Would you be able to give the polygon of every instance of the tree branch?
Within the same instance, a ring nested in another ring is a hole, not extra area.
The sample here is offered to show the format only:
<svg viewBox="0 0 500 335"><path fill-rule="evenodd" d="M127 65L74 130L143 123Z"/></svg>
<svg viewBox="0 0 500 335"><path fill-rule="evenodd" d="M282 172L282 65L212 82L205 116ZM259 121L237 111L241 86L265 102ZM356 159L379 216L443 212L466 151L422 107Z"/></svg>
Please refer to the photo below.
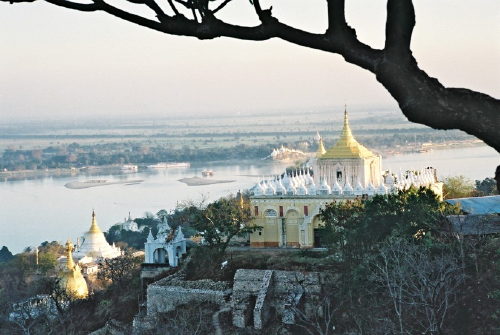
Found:
<svg viewBox="0 0 500 335"><path fill-rule="evenodd" d="M232 1L233 0L226 0L223 2L217 7L212 11L212 14L215 14L216 13L227 5L228 3Z"/></svg>
<svg viewBox="0 0 500 335"><path fill-rule="evenodd" d="M192 9L194 7L191 4L191 2L180 0L174 0L178 3L182 5L186 8L188 9Z"/></svg>
<svg viewBox="0 0 500 335"><path fill-rule="evenodd" d="M328 31L333 33L335 31L339 32L343 30L348 27L347 23L345 19L345 0L327 0L328 20Z"/></svg>
<svg viewBox="0 0 500 335"><path fill-rule="evenodd" d="M174 13L176 15L180 15L180 14L172 0L167 0L168 3L170 7Z"/></svg>
<svg viewBox="0 0 500 335"><path fill-rule="evenodd" d="M390 55L401 58L402 60L406 60L409 55L411 55L410 46L413 29L415 25L415 14L413 4L411 0L388 0L387 5L386 37L385 48L385 52Z"/></svg>
<svg viewBox="0 0 500 335"><path fill-rule="evenodd" d="M166 17L167 16L159 5L153 0L126 0L128 1L135 4L144 4L147 6L156 13L156 16L160 19L162 19Z"/></svg>
<svg viewBox="0 0 500 335"><path fill-rule="evenodd" d="M91 3L85 4L73 2L65 0L45 0L48 2L55 5L67 8L76 10L89 12L96 11L101 9L99 5L96 3Z"/></svg>

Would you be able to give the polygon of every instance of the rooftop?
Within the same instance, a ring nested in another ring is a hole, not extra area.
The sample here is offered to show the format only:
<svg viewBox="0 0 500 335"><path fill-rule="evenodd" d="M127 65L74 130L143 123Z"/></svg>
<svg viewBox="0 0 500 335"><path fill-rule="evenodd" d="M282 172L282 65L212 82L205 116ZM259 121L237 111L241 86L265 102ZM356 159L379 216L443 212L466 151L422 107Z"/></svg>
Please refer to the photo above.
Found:
<svg viewBox="0 0 500 335"><path fill-rule="evenodd" d="M340 138L333 147L329 148L324 154L319 157L319 159L351 158L366 158L376 156L375 154L359 143L356 140L352 134L349 124L347 111L344 111L344 123L342 131Z"/></svg>

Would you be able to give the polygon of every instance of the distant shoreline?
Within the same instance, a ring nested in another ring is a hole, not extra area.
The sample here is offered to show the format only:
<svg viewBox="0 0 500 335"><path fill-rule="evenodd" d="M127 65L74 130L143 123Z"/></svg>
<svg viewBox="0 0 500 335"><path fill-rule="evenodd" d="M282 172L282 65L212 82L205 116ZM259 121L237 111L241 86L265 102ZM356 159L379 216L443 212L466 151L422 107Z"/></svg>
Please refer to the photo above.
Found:
<svg viewBox="0 0 500 335"><path fill-rule="evenodd" d="M19 180L47 178L48 177L75 177L80 175L89 176L101 174L129 174L121 170L121 165L110 165L92 166L77 168L62 168L48 169L28 170L0 171L0 182L14 181ZM468 147L485 146L483 141L475 139L473 140L455 141L451 141L440 143L428 143L417 145L409 145L402 147L380 149L372 151L379 153L385 158L398 155L411 154L433 150L450 150L464 148ZM241 160L231 159L227 160L199 162L194 166L209 163L240 161ZM286 164L286 162L277 160L276 163ZM199 185L207 185L219 182L212 182ZM225 182L232 182L230 181L222 181Z"/></svg>

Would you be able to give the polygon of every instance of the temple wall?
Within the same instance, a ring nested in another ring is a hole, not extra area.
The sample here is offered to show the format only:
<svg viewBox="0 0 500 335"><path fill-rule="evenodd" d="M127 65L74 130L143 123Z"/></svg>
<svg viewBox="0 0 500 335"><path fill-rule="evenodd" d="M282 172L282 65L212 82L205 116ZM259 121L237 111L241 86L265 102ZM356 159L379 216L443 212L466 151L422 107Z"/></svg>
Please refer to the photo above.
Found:
<svg viewBox="0 0 500 335"><path fill-rule="evenodd" d="M381 156L374 156L366 159L358 158L318 159L316 163L318 173L314 177L315 185L319 185L321 180L326 179L329 186L332 186L337 178L337 173L339 170L342 174L342 177L339 183L341 187L345 186L346 178L353 188L359 181L365 188L370 181L375 186L379 186L381 177Z"/></svg>
<svg viewBox="0 0 500 335"><path fill-rule="evenodd" d="M307 196L269 197L251 197L251 207L253 211L258 206L258 215L253 217L251 224L264 227L261 231L257 231L250 234L250 245L253 247L287 247L310 248L314 246L314 229L319 227L319 219L315 217L319 214L320 209L334 200L343 201L355 198L352 196L342 196L334 198L333 196L323 197L318 196L310 197ZM266 210L274 210L278 216L270 218L265 216ZM279 216L279 207L283 206L283 217ZM308 215L306 216L304 212L304 206L308 206ZM315 220L316 227L314 227L313 220ZM298 213L295 215L291 216L291 213ZM283 231L283 224L286 225Z"/></svg>

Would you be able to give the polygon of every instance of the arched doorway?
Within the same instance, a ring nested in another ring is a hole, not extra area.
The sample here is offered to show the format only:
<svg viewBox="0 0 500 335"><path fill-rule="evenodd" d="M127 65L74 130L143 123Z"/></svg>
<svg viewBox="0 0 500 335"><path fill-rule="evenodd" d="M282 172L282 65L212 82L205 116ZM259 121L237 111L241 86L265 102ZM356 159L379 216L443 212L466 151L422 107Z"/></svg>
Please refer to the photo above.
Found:
<svg viewBox="0 0 500 335"><path fill-rule="evenodd" d="M321 216L317 215L313 218L312 222L313 230L313 245L315 248L320 247L321 247L321 230L320 228L325 225L324 224L320 219L320 217Z"/></svg>
<svg viewBox="0 0 500 335"><path fill-rule="evenodd" d="M181 246L177 246L176 249L176 256L180 259L182 256L182 248Z"/></svg>
<svg viewBox="0 0 500 335"><path fill-rule="evenodd" d="M289 210L286 214L285 220L286 232L285 234L286 238L286 247L300 247L299 240L299 226L300 220L299 213L295 210Z"/></svg>
<svg viewBox="0 0 500 335"><path fill-rule="evenodd" d="M154 263L159 264L165 264L166 262L166 253L165 249L161 248L159 248L155 250L153 254L154 262Z"/></svg>

